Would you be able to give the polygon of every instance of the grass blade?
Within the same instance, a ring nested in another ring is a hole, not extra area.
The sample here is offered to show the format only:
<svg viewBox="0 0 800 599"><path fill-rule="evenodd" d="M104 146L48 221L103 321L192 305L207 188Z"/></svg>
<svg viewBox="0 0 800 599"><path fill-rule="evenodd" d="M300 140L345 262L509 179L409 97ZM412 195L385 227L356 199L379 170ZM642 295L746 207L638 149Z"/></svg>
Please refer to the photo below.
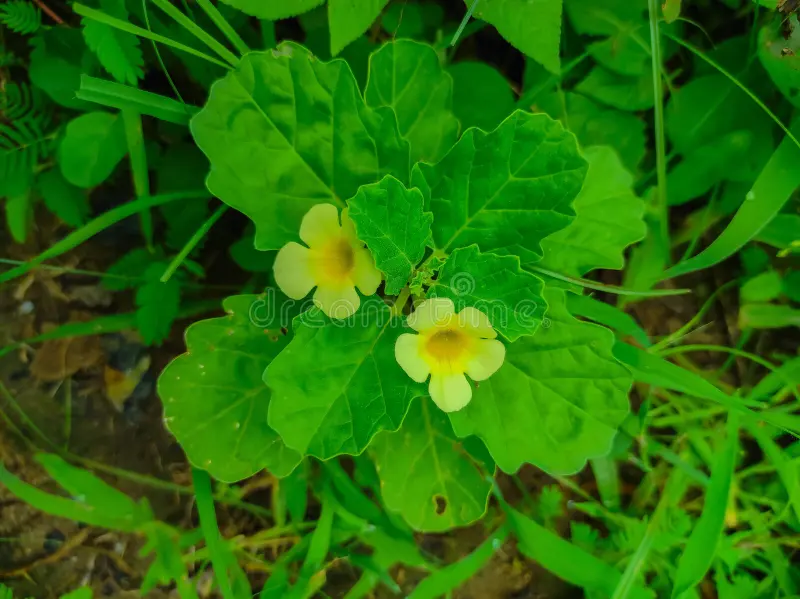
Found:
<svg viewBox="0 0 800 599"><path fill-rule="evenodd" d="M758 443L767 457L775 467L781 481L789 497L790 503L796 517L800 518L800 480L798 476L798 467L786 454L782 448L777 444L762 427L750 425L748 430Z"/></svg>
<svg viewBox="0 0 800 599"><path fill-rule="evenodd" d="M71 250L107 228L128 217L138 213L143 209L161 205L177 200L200 199L207 198L209 193L205 190L183 192L143 197L109 210L77 230L71 233L31 260L0 275L0 283L4 283L19 277L25 274L43 262L61 255Z"/></svg>
<svg viewBox="0 0 800 599"><path fill-rule="evenodd" d="M187 125L194 114L199 111L199 107L186 105L165 96L137 89L133 87L115 82L97 78L86 75L82 75L79 89L76 94L77 98L83 100L122 110L130 109L142 114L180 125Z"/></svg>
<svg viewBox="0 0 800 599"><path fill-rule="evenodd" d="M205 471L193 468L192 473L200 525L204 535L218 585L224 599L235 599L228 575L228 558L222 545L220 532L218 528L212 491L210 477Z"/></svg>
<svg viewBox="0 0 800 599"><path fill-rule="evenodd" d="M659 20L659 8L657 0L648 0L648 7L651 43L651 54L653 85L655 102L654 107L654 127L655 131L657 184L656 190L658 219L660 228L660 237L665 240L669 240L669 215L667 189L667 174L666 143L664 119L664 105L663 82Z"/></svg>
<svg viewBox="0 0 800 599"><path fill-rule="evenodd" d="M215 23L220 30L229 40L237 50L242 55L250 51L250 50L244 41L213 4L208 0L197 0L197 2L206 13L211 20Z"/></svg>
<svg viewBox="0 0 800 599"><path fill-rule="evenodd" d="M79 15L105 24L120 30L157 42L162 43L177 50L185 52L208 61L224 68L230 69L230 65L195 49L127 22L123 20L112 17L100 11L76 2L73 6L74 11Z"/></svg>
<svg viewBox="0 0 800 599"><path fill-rule="evenodd" d="M743 203L723 232L701 253L668 269L661 280L668 279L714 266L731 256L757 235L778 213L800 184L800 150L794 140L787 136L780 144L758 177ZM794 126L799 131L800 126Z"/></svg>
<svg viewBox="0 0 800 599"><path fill-rule="evenodd" d="M134 187L137 199L150 196L149 179L149 174L140 114L130 109L123 109L122 114ZM153 252L153 223L149 207L140 211L140 221L145 244L149 251Z"/></svg>
<svg viewBox="0 0 800 599"><path fill-rule="evenodd" d="M170 263L160 279L161 283L166 283L180 266L191 252L225 212L229 206L223 204L206 220L200 228L198 228L180 251Z"/></svg>
<svg viewBox="0 0 800 599"><path fill-rule="evenodd" d="M484 567L505 541L509 533L508 527L503 525L476 549L472 553L458 561L435 572L420 582L408 599L434 599L446 595L468 580Z"/></svg>
<svg viewBox="0 0 800 599"><path fill-rule="evenodd" d="M618 308L587 295L567 294L567 306L572 314L586 318L610 328L624 335L630 336L643 347L649 348L652 344L646 331L630 315Z"/></svg>
<svg viewBox="0 0 800 599"><path fill-rule="evenodd" d="M680 558L672 594L673 599L680 597L701 582L710 568L716 553L720 538L724 530L726 514L739 446L739 432L738 413L731 411L728 416L727 437L726 444L713 467L710 484L704 502L704 506L700 517Z"/></svg>
<svg viewBox="0 0 800 599"><path fill-rule="evenodd" d="M154 4L208 47L234 68L238 64L239 60L234 54L199 26L191 19L166 0L151 0Z"/></svg>
<svg viewBox="0 0 800 599"><path fill-rule="evenodd" d="M530 264L528 264L523 267L530 271L548 276L552 278L588 289L610 293L616 295L638 297L659 297L681 295L691 293L691 289L670 289L642 291L598 283L586 279L576 278L565 275Z"/></svg>

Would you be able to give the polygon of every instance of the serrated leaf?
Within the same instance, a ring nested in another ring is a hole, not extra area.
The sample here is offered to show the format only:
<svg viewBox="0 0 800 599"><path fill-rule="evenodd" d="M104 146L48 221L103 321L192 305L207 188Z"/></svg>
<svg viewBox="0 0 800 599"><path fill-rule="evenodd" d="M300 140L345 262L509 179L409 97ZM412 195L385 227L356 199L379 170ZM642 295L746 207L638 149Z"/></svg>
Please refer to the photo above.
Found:
<svg viewBox="0 0 800 599"><path fill-rule="evenodd" d="M349 215L355 224L358 236L369 247L377 267L386 275L385 292L389 295L397 295L407 283L415 267L423 257L431 232L432 214L423 211L424 200L420 191L414 188L409 190L395 178L388 176L378 183L361 187L355 197L348 200Z"/></svg>
<svg viewBox="0 0 800 599"><path fill-rule="evenodd" d="M577 216L569 226L547 237L542 243L545 255L541 265L549 269L566 275L579 277L596 268L622 269L625 263L624 252L628 246L644 238L646 231L644 220L645 203L633 193L633 176L622 165L614 150L607 146L598 146L585 149L584 154L589 163L589 170L583 187L573 205Z"/></svg>
<svg viewBox="0 0 800 599"><path fill-rule="evenodd" d="M544 296L548 304L547 322L534 337L526 337L508 346L504 364L492 377L480 383L471 402L462 410L448 414L458 437L476 435L482 439L499 467L507 473L515 473L524 463L531 463L548 473L569 474L579 471L589 458L605 455L611 448L617 428L629 412L628 393L632 383L629 373L612 357L613 334L603 327L577 320L568 313L565 303L565 291L555 288L546 288Z"/></svg>
<svg viewBox="0 0 800 599"><path fill-rule="evenodd" d="M106 276L101 281L104 287L112 291L118 291L131 288L138 285L136 278L144 276L150 266L155 262L161 260L162 256L160 253L153 254L145 248L136 248L126 253L106 269L106 275L117 275L124 278L117 278L117 276Z"/></svg>
<svg viewBox="0 0 800 599"><path fill-rule="evenodd" d="M621 75L601 66L595 66L583 80L576 86L575 90L600 102L624 111L637 111L651 109L654 105L655 99L651 71L649 70L640 75L632 76Z"/></svg>
<svg viewBox="0 0 800 599"><path fill-rule="evenodd" d="M488 131L495 129L515 108L514 94L508 81L502 73L486 63L477 61L460 61L448 67L448 72L453 80L453 111L463 128L476 127Z"/></svg>
<svg viewBox="0 0 800 599"><path fill-rule="evenodd" d="M388 174L404 182L408 180L408 144L400 136L393 113L389 108L372 109L365 106L349 68L344 61L319 62L309 51L294 43L284 42L275 51L247 53L235 70L214 85L208 103L192 120L190 126L196 142L210 160L211 168L206 185L216 197L250 217L256 225L255 247L262 250L277 249L297 236L301 219L312 206L319 203L332 203L340 207L363 185L376 182Z"/></svg>
<svg viewBox="0 0 800 599"><path fill-rule="evenodd" d="M521 269L519 259L515 256L500 256L490 253L481 253L476 245L456 249L448 258L428 292L428 297L446 297L452 299L458 313L466 306L476 307L487 315L494 329L512 342L525 335L533 335L539 326L547 308L543 295L544 284L540 278Z"/></svg>
<svg viewBox="0 0 800 599"><path fill-rule="evenodd" d="M265 468L277 476L285 476L300 462L300 456L285 446L278 435L267 423L267 414L272 395L262 380L264 370L275 356L287 345L289 337L282 335L279 330L268 330L250 315L270 306L264 302L277 301L276 296L241 295L227 298L223 303L228 316L196 322L186 330L187 353L177 358L164 369L158 381L158 392L164 406L165 422L180 443L191 463L206 470L217 479L227 482L234 482L248 477Z"/></svg>
<svg viewBox="0 0 800 599"><path fill-rule="evenodd" d="M90 208L87 195L84 190L69 183L63 176L59 169L53 168L41 174L37 180L37 185L47 208L67 224L74 227L78 227L84 224L89 216Z"/></svg>
<svg viewBox="0 0 800 599"><path fill-rule="evenodd" d="M420 398L413 402L400 430L382 433L375 438L371 448L381 480L381 491L384 502L389 509L400 513L410 526L419 531L438 532L469 524L481 518L485 512L491 485L477 464L455 436L445 414L427 398Z"/></svg>
<svg viewBox="0 0 800 599"><path fill-rule="evenodd" d="M567 226L575 215L571 205L581 188L587 169L586 162L580 155L574 136L547 115L516 111L491 133L473 129L467 130L443 160L435 165L417 163L412 174L412 184L421 190L426 200L426 206L434 215L433 240L436 247L447 252L475 243L484 251L517 255L525 262L539 260L542 255L540 243L543 238Z"/></svg>
<svg viewBox="0 0 800 599"><path fill-rule="evenodd" d="M35 33L41 26L41 13L38 7L33 3L26 0L10 0L0 6L0 22L10 30L25 35Z"/></svg>
<svg viewBox="0 0 800 599"><path fill-rule="evenodd" d="M560 72L560 62L559 53L561 36L562 0L492 0L479 2L473 15L492 24L505 39L523 53L540 63L552 73L556 74ZM476 0L465 0L465 4L469 6Z"/></svg>
<svg viewBox="0 0 800 599"><path fill-rule="evenodd" d="M269 413L269 423L281 436L288 446L304 455L311 455L324 460L342 454L356 455L362 452L377 433L383 430L396 430L400 425L413 398L424 394L423 386L412 381L399 366L395 358L395 343L400 334L408 331L399 319L391 317L390 310L380 299L363 305L355 315L345 321L331 321L315 308L294 322L294 339L266 369L264 379L273 392Z"/></svg>
<svg viewBox="0 0 800 599"><path fill-rule="evenodd" d="M411 40L400 40L386 43L370 56L369 75L365 92L365 99L368 105L374 107L386 106L392 108L397 118L400 134L409 141L411 162L421 161L436 162L445 154L457 139L459 124L453 112L453 80L440 63L439 56L431 46Z"/></svg>
<svg viewBox="0 0 800 599"><path fill-rule="evenodd" d="M105 112L92 112L81 115L68 123L58 151L59 166L64 177L71 184L85 188L94 187L105 181L112 173L117 165L127 153L127 144L123 124L119 114L113 114Z"/></svg>
<svg viewBox="0 0 800 599"><path fill-rule="evenodd" d="M619 154L626 168L635 172L645 155L646 138L644 121L633 114L603 106L580 94L569 92L565 94L555 92L536 99L536 108L549 114L551 117L561 119L564 126L574 133L583 148L598 145L608 145L613 147Z"/></svg>
<svg viewBox="0 0 800 599"><path fill-rule="evenodd" d="M336 56L349 44L362 35L378 17L389 0L328 0L328 18L330 30L331 48L331 55Z"/></svg>
<svg viewBox="0 0 800 599"><path fill-rule="evenodd" d="M272 21L293 17L306 12L324 3L325 0L291 0L290 2L286 0L222 0L227 4L249 15Z"/></svg>
<svg viewBox="0 0 800 599"><path fill-rule="evenodd" d="M137 311L136 316L137 327L146 345L158 345L168 337L173 322L177 316L180 305L180 283L175 276L165 283L161 283L159 279L167 267L167 263L158 262L149 266L144 276L150 280L137 289L136 298Z"/></svg>
<svg viewBox="0 0 800 599"><path fill-rule="evenodd" d="M135 86L138 80L144 77L144 60L139 44L139 40L136 36L95 20L82 18L83 35L87 45L97 56L101 64L117 81ZM100 0L100 7L104 13L127 22L128 14L124 0Z"/></svg>

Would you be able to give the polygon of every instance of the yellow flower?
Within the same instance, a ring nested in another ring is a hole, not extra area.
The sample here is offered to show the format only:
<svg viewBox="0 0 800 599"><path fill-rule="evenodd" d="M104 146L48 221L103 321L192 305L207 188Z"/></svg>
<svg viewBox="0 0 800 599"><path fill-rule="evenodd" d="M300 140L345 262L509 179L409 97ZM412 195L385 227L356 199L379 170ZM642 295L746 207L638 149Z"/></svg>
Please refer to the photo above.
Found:
<svg viewBox="0 0 800 599"><path fill-rule="evenodd" d="M485 380L499 369L505 357L505 346L495 338L496 334L486 314L469 306L456 315L453 302L446 298L433 298L422 302L408 318L408 325L420 334L403 334L396 340L395 355L400 366L416 382L423 382L430 376L429 393L434 402L445 412L458 411L467 405L472 397L472 388L465 375L476 381Z"/></svg>
<svg viewBox="0 0 800 599"><path fill-rule="evenodd" d="M329 317L342 319L353 315L361 304L355 286L365 295L373 295L382 281L381 273L376 267L371 253L357 237L353 223L347 215L347 209L343 210L341 226L337 208L329 204L319 204L311 208L303 218L298 236L308 247L292 242L287 243L278 253L274 265L275 282L287 296L296 300L302 299L316 286L313 302Z"/></svg>

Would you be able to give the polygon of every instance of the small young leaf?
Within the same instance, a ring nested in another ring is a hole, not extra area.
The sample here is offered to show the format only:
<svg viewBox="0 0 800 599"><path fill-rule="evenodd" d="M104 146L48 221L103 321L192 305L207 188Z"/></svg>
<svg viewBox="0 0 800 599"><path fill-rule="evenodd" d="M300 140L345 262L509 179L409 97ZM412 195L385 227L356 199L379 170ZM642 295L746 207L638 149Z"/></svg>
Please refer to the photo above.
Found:
<svg viewBox="0 0 800 599"><path fill-rule="evenodd" d="M273 296L242 295L228 298L223 303L228 316L195 322L186 330L187 353L177 358L164 369L158 381L158 393L164 406L165 423L181 444L191 463L208 471L215 478L227 482L242 480L265 468L277 476L285 476L300 462L300 456L285 446L278 435L267 423L267 412L272 399L270 391L262 382L263 370L287 343L288 338L277 330L268 330L260 325L264 311L271 313L282 309Z"/></svg>
<svg viewBox="0 0 800 599"><path fill-rule="evenodd" d="M408 181L408 144L400 137L394 115L390 108L371 109L365 106L348 65L343 61L321 62L302 46L286 41L273 51L247 53L236 69L214 85L208 103L192 120L190 127L195 140L212 165L207 184L210 191L224 202L248 215L256 225L255 246L261 250L278 249L287 242L296 239L302 218L314 204L331 203L343 208L345 199L353 197L361 185L377 182L389 173L404 183Z"/></svg>
<svg viewBox="0 0 800 599"><path fill-rule="evenodd" d="M11 0L0 6L0 23L7 27L12 31L26 35L34 33L41 27L41 13L37 6L26 0Z"/></svg>
<svg viewBox="0 0 800 599"><path fill-rule="evenodd" d="M381 480L382 497L388 508L402 514L404 518L416 531L437 532L472 523L485 513L491 485L477 464L461 446L454 434L445 414L426 398L419 398L413 402L400 430L396 432L385 432L377 436L371 446Z"/></svg>
<svg viewBox="0 0 800 599"><path fill-rule="evenodd" d="M454 301L457 313L468 306L477 308L488 316L493 328L512 342L525 335L533 335L539 327L548 305L542 296L544 284L540 278L521 269L519 259L514 256L500 256L489 253L482 253L474 245L455 250L448 258L429 290L428 297L447 297Z"/></svg>
<svg viewBox="0 0 800 599"><path fill-rule="evenodd" d="M156 262L148 267L144 275L149 281L138 288L136 295L137 315L137 326L146 345L160 345L169 335L172 324L178 313L180 305L180 284L178 278L173 277L164 284L159 279L168 265L163 262Z"/></svg>
<svg viewBox="0 0 800 599"><path fill-rule="evenodd" d="M782 288L782 279L779 273L773 269L747 280L742 286L740 290L740 297L743 302L766 302L776 299L780 296Z"/></svg>
<svg viewBox="0 0 800 599"><path fill-rule="evenodd" d="M41 174L37 180L38 187L47 208L67 224L74 227L82 226L88 219L90 208L86 192L82 189L74 186L65 179L59 169L53 168Z"/></svg>
<svg viewBox="0 0 800 599"><path fill-rule="evenodd" d="M395 178L387 176L378 183L361 187L355 197L348 201L349 215L355 224L359 238L364 241L371 252L377 266L386 276L385 292L389 295L397 295L408 282L413 270L422 258L431 235L432 214L423 211L423 196L417 188L407 189Z"/></svg>
<svg viewBox="0 0 800 599"><path fill-rule="evenodd" d="M328 0L328 15L331 43L331 55L336 56L349 44L365 33L370 26L377 18L389 0Z"/></svg>
<svg viewBox="0 0 800 599"><path fill-rule="evenodd" d="M409 141L412 164L419 161L436 162L445 154L457 139L459 124L452 111L453 103L453 80L441 65L436 51L429 45L406 39L386 43L370 56L369 75L365 92L365 100L370 107L388 106L394 110L401 135ZM408 4L406 10L416 6Z"/></svg>
<svg viewBox="0 0 800 599"><path fill-rule="evenodd" d="M33 205L30 190L24 192L7 198L5 204L5 212L7 225L13 239L18 243L24 243L33 220Z"/></svg>
<svg viewBox="0 0 800 599"><path fill-rule="evenodd" d="M610 450L619 425L629 412L628 393L632 383L630 375L612 356L613 334L605 328L577 320L566 311L564 290L546 287L544 296L549 306L546 323L535 336L523 338L508 346L504 365L492 377L480 383L471 402L463 410L449 414L457 436L476 435L482 439L499 467L507 473L514 473L525 463L532 463L548 473L568 474L579 471L589 458L605 455Z"/></svg>
<svg viewBox="0 0 800 599"><path fill-rule="evenodd" d="M413 398L424 394L422 385L414 383L399 366L395 358L395 341L405 329L380 299L370 303L364 303L355 315L344 321L331 321L315 308L294 322L294 338L266 369L264 379L273 393L268 422L281 436L288 446L304 455L312 455L323 460L342 454L357 455L365 449L375 434L382 430L396 430L400 425Z"/></svg>
<svg viewBox="0 0 800 599"><path fill-rule="evenodd" d="M134 35L115 28L109 25L92 19L85 18L82 20L84 37L89 48L94 51L103 67L119 82L134 85L144 76L143 66L144 62L139 43L139 39ZM128 15L124 0L100 0L100 6L104 13L116 18L127 21Z"/></svg>
<svg viewBox="0 0 800 599"><path fill-rule="evenodd" d="M127 153L127 144L122 120L119 115L105 112L92 112L81 115L68 123L65 134L59 146L58 159L62 174L68 182L79 187L88 188L97 186L106 180L112 173L117 165Z"/></svg>
<svg viewBox="0 0 800 599"><path fill-rule="evenodd" d="M448 72L453 80L453 111L463 128L477 127L485 131L493 131L514 109L514 96L509 81L497 70L484 62L474 61L460 61L448 67Z"/></svg>
<svg viewBox="0 0 800 599"><path fill-rule="evenodd" d="M620 269L624 267L624 252L627 247L645 237L644 202L635 195L633 189L633 177L622 165L615 152L608 146L585 148L584 155L590 164L585 182L573 205L576 213L576 218L569 226L552 234L542 241L544 256L541 266L566 275L580 277L595 268Z"/></svg>
<svg viewBox="0 0 800 599"><path fill-rule="evenodd" d="M505 39L524 54L531 57L553 73L559 73L560 69L559 53L561 36L562 0L478 0L478 4L474 13L475 17L486 21L495 27ZM465 0L466 5L470 6L477 0Z"/></svg>
<svg viewBox="0 0 800 599"><path fill-rule="evenodd" d="M679 18L681 10L681 0L665 0L662 6L663 13L665 22L669 24L673 22Z"/></svg>
<svg viewBox="0 0 800 599"><path fill-rule="evenodd" d="M433 240L436 247L448 252L475 243L484 251L519 255L523 263L538 260L542 255L540 243L543 238L567 226L573 219L575 214L571 204L580 191L587 169L586 162L580 155L574 136L547 115L516 111L490 134L474 129L467 130L447 155L436 165L417 163L412 174L412 184L420 188L426 200L426 207L434 214Z"/></svg>

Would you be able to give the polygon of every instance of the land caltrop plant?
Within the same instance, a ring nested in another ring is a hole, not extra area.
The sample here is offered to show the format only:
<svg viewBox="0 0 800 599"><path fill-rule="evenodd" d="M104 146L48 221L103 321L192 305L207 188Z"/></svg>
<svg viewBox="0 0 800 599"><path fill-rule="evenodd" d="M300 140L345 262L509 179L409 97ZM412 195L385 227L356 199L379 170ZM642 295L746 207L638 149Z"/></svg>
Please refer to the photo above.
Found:
<svg viewBox="0 0 800 599"><path fill-rule="evenodd" d="M585 156L572 133L548 115L514 111L491 132L471 127L454 136L450 78L430 45L405 40L385 43L373 53L363 96L346 61L322 62L300 45L286 41L271 51L246 53L237 66L213 86L208 102L190 122L193 138L210 161L209 191L253 220L256 250L277 251L272 271L275 287L264 295L229 297L226 317L195 323L186 333L188 352L165 369L158 382L167 423L193 462L222 481L237 481L265 468L282 477L306 457L324 460L367 452L379 469L385 501L418 530L443 530L474 521L484 513L490 489L486 476L497 467L509 473L530 462L552 473L575 473L590 458L607 454L618 427L628 413L629 373L612 355L613 335L603 327L576 319L569 313L567 298L581 290L544 274L550 266L573 278L607 262L587 263L587 256L619 254L640 236L610 234L583 207L581 197L607 197L589 172L602 147ZM633 203L626 218L641 230L642 208ZM417 127L411 115L440 126ZM431 99L429 85L440 91Z"/></svg>

